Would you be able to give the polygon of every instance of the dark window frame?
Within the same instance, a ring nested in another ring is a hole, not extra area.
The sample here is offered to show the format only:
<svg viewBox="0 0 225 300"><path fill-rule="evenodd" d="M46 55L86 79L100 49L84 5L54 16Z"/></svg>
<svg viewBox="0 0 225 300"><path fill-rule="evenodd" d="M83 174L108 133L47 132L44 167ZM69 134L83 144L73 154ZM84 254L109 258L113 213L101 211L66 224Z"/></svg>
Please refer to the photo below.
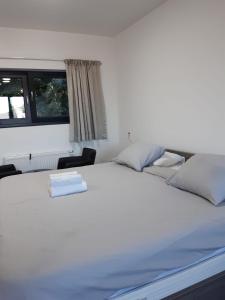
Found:
<svg viewBox="0 0 225 300"><path fill-rule="evenodd" d="M32 85L32 77L35 75L42 75L46 74L46 76L50 77L52 76L61 78L63 73L66 79L66 70L54 70L44 69L46 70L38 69L0 69L0 77L6 76L13 77L19 77L23 78L24 97L24 101L26 114L26 119L0 119L0 128L20 127L33 126L52 125L65 124L69 124L69 116L61 117L52 117L38 118L36 111L36 104L33 96Z"/></svg>

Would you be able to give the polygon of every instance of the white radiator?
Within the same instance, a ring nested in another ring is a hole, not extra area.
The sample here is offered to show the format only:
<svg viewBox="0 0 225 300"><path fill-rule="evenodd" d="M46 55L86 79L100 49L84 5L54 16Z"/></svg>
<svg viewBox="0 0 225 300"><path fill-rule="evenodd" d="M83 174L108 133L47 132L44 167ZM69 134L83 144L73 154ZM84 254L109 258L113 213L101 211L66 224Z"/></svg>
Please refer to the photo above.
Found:
<svg viewBox="0 0 225 300"><path fill-rule="evenodd" d="M60 157L66 157L72 155L72 152L68 150L68 151L51 152L37 153L15 155L13 155L6 156L3 160L4 164L14 164L17 169L22 171L23 172L40 169L55 169L57 168L58 160Z"/></svg>

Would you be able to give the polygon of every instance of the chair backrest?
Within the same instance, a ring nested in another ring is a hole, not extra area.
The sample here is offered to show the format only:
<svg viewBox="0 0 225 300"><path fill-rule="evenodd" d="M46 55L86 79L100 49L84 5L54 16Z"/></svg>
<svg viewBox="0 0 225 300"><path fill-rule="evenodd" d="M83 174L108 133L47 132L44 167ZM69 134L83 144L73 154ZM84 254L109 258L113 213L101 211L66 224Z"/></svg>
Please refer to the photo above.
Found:
<svg viewBox="0 0 225 300"><path fill-rule="evenodd" d="M90 164L94 164L96 156L96 151L95 149L87 148L83 148L82 154L82 158Z"/></svg>
<svg viewBox="0 0 225 300"><path fill-rule="evenodd" d="M15 164L10 164L8 165L4 165L0 166L0 173L5 172L11 171L15 171L16 169L14 165Z"/></svg>

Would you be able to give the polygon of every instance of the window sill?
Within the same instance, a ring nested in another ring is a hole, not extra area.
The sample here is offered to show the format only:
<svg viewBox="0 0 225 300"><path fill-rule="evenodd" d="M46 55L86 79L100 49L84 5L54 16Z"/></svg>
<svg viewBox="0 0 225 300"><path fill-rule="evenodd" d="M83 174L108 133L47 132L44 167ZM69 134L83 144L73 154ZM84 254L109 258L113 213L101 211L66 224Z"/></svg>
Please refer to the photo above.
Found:
<svg viewBox="0 0 225 300"><path fill-rule="evenodd" d="M69 124L69 122L67 121L61 121L57 122L53 122L55 123L47 122L41 122L33 123L13 124L0 124L0 129L3 128L9 128L24 127L28 127L41 126L54 125Z"/></svg>

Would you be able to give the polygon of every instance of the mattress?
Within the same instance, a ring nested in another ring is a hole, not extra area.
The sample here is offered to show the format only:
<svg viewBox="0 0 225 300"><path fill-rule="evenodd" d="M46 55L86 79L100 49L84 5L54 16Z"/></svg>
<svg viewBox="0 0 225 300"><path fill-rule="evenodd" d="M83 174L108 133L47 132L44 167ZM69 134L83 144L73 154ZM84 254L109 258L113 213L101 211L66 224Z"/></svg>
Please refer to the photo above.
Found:
<svg viewBox="0 0 225 300"><path fill-rule="evenodd" d="M206 258L225 247L225 206L216 207L202 198L167 185L163 179L149 174L136 172L129 168L112 163L105 163L76 169L83 175L88 184L88 192L59 198L50 198L48 190L49 172L19 175L6 178L0 181L0 299L9 300L20 300L24 299L35 300L70 300L75 299L90 300L112 299L182 269Z"/></svg>

